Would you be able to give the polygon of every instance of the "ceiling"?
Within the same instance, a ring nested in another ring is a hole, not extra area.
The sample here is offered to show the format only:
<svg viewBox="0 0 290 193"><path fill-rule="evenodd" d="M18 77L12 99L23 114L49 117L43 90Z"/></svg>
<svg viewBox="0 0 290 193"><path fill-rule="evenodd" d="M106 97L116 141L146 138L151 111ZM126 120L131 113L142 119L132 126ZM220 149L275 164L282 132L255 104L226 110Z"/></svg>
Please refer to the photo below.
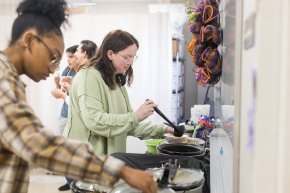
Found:
<svg viewBox="0 0 290 193"><path fill-rule="evenodd" d="M177 3L182 4L186 2L188 0L65 0L68 2L70 15L75 14L80 14L85 13L92 12L93 8L94 7L99 5L101 6L105 5L110 6L111 3L115 4L115 6L119 6L119 4L126 3L126 5L130 4L130 3L134 4L135 8L139 3L146 4L164 4L162 3L169 4L175 4ZM0 0L0 15L3 14L8 14L15 13L15 10L18 5L22 0Z"/></svg>
<svg viewBox="0 0 290 193"><path fill-rule="evenodd" d="M114 2L118 3L125 2L133 2L137 3L140 2L157 3L183 3L187 1L185 0L67 0L69 4L73 4L88 3L95 3L110 2ZM17 4L22 0L0 0L0 5L13 5Z"/></svg>

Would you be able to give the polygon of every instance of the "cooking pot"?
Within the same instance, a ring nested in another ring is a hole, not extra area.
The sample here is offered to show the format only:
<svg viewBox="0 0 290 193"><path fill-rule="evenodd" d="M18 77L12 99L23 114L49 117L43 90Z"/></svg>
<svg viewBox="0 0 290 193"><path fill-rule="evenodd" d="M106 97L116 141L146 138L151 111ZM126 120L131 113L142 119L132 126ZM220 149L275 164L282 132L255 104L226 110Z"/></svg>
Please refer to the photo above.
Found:
<svg viewBox="0 0 290 193"><path fill-rule="evenodd" d="M75 181L71 183L71 189L73 193L140 193L140 191L136 189L133 188L126 183L122 180L120 180L112 189L101 186L97 184L90 184L79 181ZM176 192L169 188L159 188L158 191L158 193L174 193Z"/></svg>
<svg viewBox="0 0 290 193"><path fill-rule="evenodd" d="M76 181L72 182L70 186L71 186L71 191L74 193L108 193L110 189L111 188L104 187L96 184L92 184L86 183L79 181Z"/></svg>
<svg viewBox="0 0 290 193"><path fill-rule="evenodd" d="M119 183L114 187L113 188L109 193L140 193L140 191L136 189L133 188L126 183L124 182L120 182L122 183ZM174 193L176 192L169 188L159 188L157 192L160 193Z"/></svg>
<svg viewBox="0 0 290 193"><path fill-rule="evenodd" d="M185 135L178 137L177 137L170 133L165 133L164 136L166 141L171 144L177 144L184 143L186 144L187 143L186 139L187 141L187 136Z"/></svg>
<svg viewBox="0 0 290 193"><path fill-rule="evenodd" d="M200 193L202 192L202 188L204 181L204 173L200 170L182 168L178 168L174 177L168 181L168 183L163 187L158 189L158 193L173 193L176 191L188 191L194 193ZM127 184L122 181L120 182L122 183L118 182L117 185L108 193L139 193L141 192L131 187ZM164 174L165 168L152 168L147 170L153 174L155 180L157 181L161 179Z"/></svg>
<svg viewBox="0 0 290 193"><path fill-rule="evenodd" d="M166 187L169 188L173 189L175 191L186 191L190 190L190 192L201 192L202 187L204 182L204 174L201 170L182 168L177 168L176 173L173 177L174 178L169 178ZM155 179L162 179L166 169L164 168L151 168L153 169L149 169L149 170L153 175ZM196 191L192 191L195 190L196 188Z"/></svg>
<svg viewBox="0 0 290 193"><path fill-rule="evenodd" d="M205 154L205 149L202 147L197 145L187 144L162 144L158 146L157 145L157 149L160 154L171 155L176 155L189 156L197 158L202 158Z"/></svg>

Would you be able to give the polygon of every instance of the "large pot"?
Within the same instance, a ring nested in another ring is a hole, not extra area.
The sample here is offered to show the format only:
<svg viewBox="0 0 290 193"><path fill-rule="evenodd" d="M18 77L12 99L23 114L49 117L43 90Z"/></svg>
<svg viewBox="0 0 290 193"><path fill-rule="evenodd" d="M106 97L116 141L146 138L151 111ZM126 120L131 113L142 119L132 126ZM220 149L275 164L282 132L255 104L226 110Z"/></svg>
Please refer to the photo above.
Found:
<svg viewBox="0 0 290 193"><path fill-rule="evenodd" d="M104 187L96 184L92 184L86 183L79 181L76 181L72 182L70 186L71 186L71 191L74 193L106 193L110 191L110 188Z"/></svg>
<svg viewBox="0 0 290 193"><path fill-rule="evenodd" d="M202 187L204 183L204 174L201 170L182 168L178 168L175 175L173 179L169 179L168 183L165 187L170 188L176 191L189 191L193 193L201 193L202 191ZM155 179L161 179L164 174L164 172L165 168L153 168L149 170L153 174Z"/></svg>
<svg viewBox="0 0 290 193"><path fill-rule="evenodd" d="M202 147L197 145L185 144L162 144L158 146L157 145L157 149L160 154L171 155L175 155L188 156L198 158L203 158L203 157L205 154L205 149Z"/></svg>
<svg viewBox="0 0 290 193"><path fill-rule="evenodd" d="M204 173L200 170L182 168L178 168L176 174L173 179L169 180L165 187L161 188L158 189L158 193L173 193L176 191L188 191L192 193L201 193L204 181ZM108 193L139 193L141 192L131 187L127 184L121 181L121 184L120 182ZM152 173L156 181L161 179L164 173L164 168L152 168L147 170L147 171Z"/></svg>
<svg viewBox="0 0 290 193"><path fill-rule="evenodd" d="M133 188L127 184L123 182L124 183L119 183L115 186L113 188L109 193L140 193L140 191ZM159 188L157 192L160 193L174 193L176 192L169 188Z"/></svg>
<svg viewBox="0 0 290 193"><path fill-rule="evenodd" d="M72 182L71 187L72 192L75 193L140 193L140 191L133 188L123 181L121 179L112 189L100 186L101 185L95 184L90 184L79 181L76 181ZM174 193L176 192L169 188L159 188L158 191L158 193Z"/></svg>

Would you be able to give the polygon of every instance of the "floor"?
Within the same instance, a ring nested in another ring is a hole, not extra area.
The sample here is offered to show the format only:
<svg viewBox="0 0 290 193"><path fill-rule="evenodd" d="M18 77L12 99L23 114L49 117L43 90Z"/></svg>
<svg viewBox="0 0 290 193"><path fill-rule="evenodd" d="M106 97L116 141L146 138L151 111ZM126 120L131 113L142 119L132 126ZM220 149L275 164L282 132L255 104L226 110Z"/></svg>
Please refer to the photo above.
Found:
<svg viewBox="0 0 290 193"><path fill-rule="evenodd" d="M65 184L65 182L66 182L64 177L50 174L46 171L42 169L33 169L30 176L30 184L29 186L28 193L59 193L58 188L59 187ZM62 193L71 193L71 191L62 191Z"/></svg>

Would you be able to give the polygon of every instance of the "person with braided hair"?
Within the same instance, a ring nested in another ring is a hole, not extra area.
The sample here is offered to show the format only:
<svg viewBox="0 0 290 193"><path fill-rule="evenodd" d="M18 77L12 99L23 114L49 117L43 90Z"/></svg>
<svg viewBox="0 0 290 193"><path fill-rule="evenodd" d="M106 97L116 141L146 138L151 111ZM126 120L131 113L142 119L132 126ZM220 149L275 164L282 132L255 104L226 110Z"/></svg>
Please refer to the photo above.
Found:
<svg viewBox="0 0 290 193"><path fill-rule="evenodd" d="M70 140L60 136L53 135L49 130L45 130L43 125L26 101L25 85L21 80L19 76L25 74L31 79L36 82L47 79L58 68L64 49L64 40L60 27L68 21L67 4L65 0L23 0L17 8L18 15L13 24L11 41L8 47L0 52L0 162L0 193L25 193L28 191L29 179L29 166L34 165L68 177L90 183L97 183L112 187L117 180L121 178L130 185L146 193L157 193L157 185L151 174L138 170L127 167L122 161L107 155L101 156L95 154L91 145L87 143Z"/></svg>

